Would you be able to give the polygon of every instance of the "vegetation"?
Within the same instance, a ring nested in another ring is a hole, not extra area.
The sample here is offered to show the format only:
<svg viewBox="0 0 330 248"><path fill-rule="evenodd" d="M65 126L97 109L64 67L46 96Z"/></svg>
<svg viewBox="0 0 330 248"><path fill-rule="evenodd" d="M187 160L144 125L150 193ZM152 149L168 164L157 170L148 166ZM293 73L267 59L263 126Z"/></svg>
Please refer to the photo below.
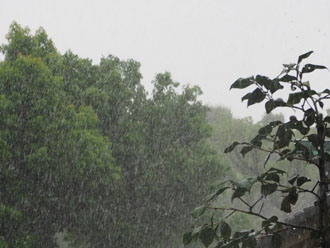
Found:
<svg viewBox="0 0 330 248"><path fill-rule="evenodd" d="M216 153L209 143L211 132L207 119L208 108L198 100L201 90L197 87L180 87L179 83L173 81L169 73L158 74L153 82L154 88L149 96L141 83L140 64L133 60L123 61L113 56L103 57L98 65L87 59L83 59L69 51L61 55L42 28L32 35L29 29L13 23L7 36L8 42L0 47L5 59L0 64L0 247L58 247L57 237L64 237L69 247L164 247L179 246L181 242L181 233L191 225L190 216L186 211L196 205L196 197L202 197L206 191L206 182L225 174L228 170L220 164Z"/></svg>
<svg viewBox="0 0 330 248"><path fill-rule="evenodd" d="M256 151L267 153L263 164L263 170L258 174L240 181L230 179L217 181L214 185L215 191L206 198L203 204L195 209L192 213L193 218L197 218L208 213L211 217L209 221L184 234L183 241L186 245L195 240L200 240L205 247L213 246L218 247L257 247L257 237L262 234L269 235L272 240L272 247L279 248L281 244L280 233L288 230L297 228L307 230L316 247L326 248L330 246L329 208L327 198L329 180L326 165L330 160L329 154L325 148L325 139L330 136L328 125L330 121L330 116L323 116L322 111L325 101L330 99L330 92L328 88L318 93L312 89L308 81L303 80L305 75L319 69L327 69L323 66L311 64L302 64L313 52L309 52L299 56L297 63L283 65L283 70L278 77L272 79L259 75L247 78L241 78L234 82L231 87L241 89L253 86L253 90L242 97L242 101L247 101L248 106L265 101L265 108L267 115L277 108L291 108L302 115L292 116L288 122L278 119L262 124L257 133L259 133L248 142L235 142L223 150L227 153L234 152L237 147L241 147L240 154L245 157ZM310 195L316 199L315 204L318 210L318 221L316 226L297 225L287 222L273 211L267 213L267 201L273 195L282 196L279 209L285 213L291 213L300 198L305 199L306 195ZM237 213L260 218L260 224L253 229L243 230L234 230L227 221ZM317 181L312 183L309 173L300 173L288 178L288 172L292 167L297 166L296 161L309 164L317 175ZM280 90L291 91L286 101L275 96ZM275 158L278 162L291 161L291 165L281 168L273 163ZM232 205L226 206L225 194L230 192ZM249 165L259 171L260 160ZM214 216L222 216L219 222ZM258 188L259 192L255 193Z"/></svg>
<svg viewBox="0 0 330 248"><path fill-rule="evenodd" d="M253 247L258 232L241 232L242 228L249 230L254 229L274 236L274 240L278 240L274 230L283 226L283 212L299 210L317 194L313 185L327 185L326 178L318 179L318 173L324 166L309 156L308 149L301 145L300 140L309 139L316 147L322 143L321 136L322 124L327 138L329 118L321 115L324 100L329 99L329 90L317 93L301 79L305 74L325 67L308 64L301 68L301 63L310 53L301 56L297 64L286 65L283 73L273 80L259 76L236 81L232 88L243 88L254 85L256 89L242 98L250 105L266 100L266 114L260 122L254 123L251 118L235 119L227 108L219 107L208 108L197 99L202 93L197 86L182 86L173 80L168 72L155 75L152 93L147 92L141 83L140 64L132 59L124 61L114 56L103 57L97 65L90 60L81 58L70 51L60 55L51 39L42 28L31 34L30 30L13 22L7 36L8 42L0 47L4 58L0 65L0 246L9 248L50 247L100 247L180 247L183 230L194 228L192 232L184 235L184 244L199 238L204 246L235 247L240 243ZM272 114L271 110L282 107L294 108L303 112L301 120L295 119L285 122L283 116ZM226 185L217 183L212 186L215 192L207 197L207 202L193 212L193 220L188 213L209 190L209 183L217 179L221 182L227 180ZM286 102L273 96L286 85L293 91ZM256 208L261 208L266 219L256 220L245 213L251 214ZM326 244L326 230L319 227L312 234ZM318 202L323 219L325 213L324 188ZM319 148L315 158L323 157L323 161L329 161L325 148ZM277 208L279 195L284 195L282 211ZM304 196L295 201L303 191L309 193L311 197ZM302 160L306 160L316 167L304 166ZM228 217L228 208L232 208L234 213ZM239 141L226 149L233 140ZM262 195L257 191L258 185L262 190ZM267 150L266 162L264 152L259 150ZM231 154L222 154L224 149ZM235 146L243 146L240 151ZM325 221L322 227L329 226ZM217 224L216 219L222 220Z"/></svg>

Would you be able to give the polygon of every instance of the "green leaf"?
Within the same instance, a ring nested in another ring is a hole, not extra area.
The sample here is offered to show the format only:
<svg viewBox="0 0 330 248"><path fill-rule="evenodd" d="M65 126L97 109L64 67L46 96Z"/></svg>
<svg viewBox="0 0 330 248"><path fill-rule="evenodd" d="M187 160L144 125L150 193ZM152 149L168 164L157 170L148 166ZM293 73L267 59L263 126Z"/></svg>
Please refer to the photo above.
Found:
<svg viewBox="0 0 330 248"><path fill-rule="evenodd" d="M324 119L324 122L330 123L330 116L326 116Z"/></svg>
<svg viewBox="0 0 330 248"><path fill-rule="evenodd" d="M242 97L241 100L242 102L249 99L252 93L248 93Z"/></svg>
<svg viewBox="0 0 330 248"><path fill-rule="evenodd" d="M279 174L283 175L287 173L283 170L272 167L272 168L269 169L268 172L273 172L273 171L277 173L278 174Z"/></svg>
<svg viewBox="0 0 330 248"><path fill-rule="evenodd" d="M308 148L306 146L299 142L296 142L295 145L296 153L302 155L303 158L307 160L308 159L310 158L310 152Z"/></svg>
<svg viewBox="0 0 330 248"><path fill-rule="evenodd" d="M266 113L268 114L275 108L275 104L273 100L270 100L266 102L265 105Z"/></svg>
<svg viewBox="0 0 330 248"><path fill-rule="evenodd" d="M308 81L304 81L306 82L302 82L302 86L304 86L308 88L309 90L310 88L310 82Z"/></svg>
<svg viewBox="0 0 330 248"><path fill-rule="evenodd" d="M314 95L317 95L317 92L314 90L307 90L305 91L300 92L296 93L293 93L289 94L289 97L287 103L290 106L292 106L299 103L301 100L302 99L308 99L306 98L310 97Z"/></svg>
<svg viewBox="0 0 330 248"><path fill-rule="evenodd" d="M199 236L199 238L201 242L202 242L205 247L208 247L213 241L215 237L215 233L214 230L210 227L205 227L200 231Z"/></svg>
<svg viewBox="0 0 330 248"><path fill-rule="evenodd" d="M295 154L295 150L285 149L281 151L281 155L279 156L281 156L280 160L282 160L286 159L290 161L294 160L293 159L293 155Z"/></svg>
<svg viewBox="0 0 330 248"><path fill-rule="evenodd" d="M293 93L289 94L288 102L287 100L288 105L292 106L299 103L301 100L302 98L303 100L304 96L303 92L299 92L297 93Z"/></svg>
<svg viewBox="0 0 330 248"><path fill-rule="evenodd" d="M211 184L211 186L212 188L220 186L228 182L230 180L225 180L225 181L221 179L222 180L218 180Z"/></svg>
<svg viewBox="0 0 330 248"><path fill-rule="evenodd" d="M311 142L313 146L317 149L318 145L319 147L319 140L320 142L319 137L317 134L310 134L312 135L308 135L307 137L309 141L310 142Z"/></svg>
<svg viewBox="0 0 330 248"><path fill-rule="evenodd" d="M279 79L279 81L284 82L288 82L297 81L297 78L293 76L287 74L285 75Z"/></svg>
<svg viewBox="0 0 330 248"><path fill-rule="evenodd" d="M241 153L244 158L245 156L245 155L253 149L253 146L245 146L241 149L240 153Z"/></svg>
<svg viewBox="0 0 330 248"><path fill-rule="evenodd" d="M263 76L257 75L255 79L259 85L263 86L272 93L275 93L277 90L282 89L283 89L283 87L279 82L277 79L272 80L267 77Z"/></svg>
<svg viewBox="0 0 330 248"><path fill-rule="evenodd" d="M283 67L285 67L285 69L290 70L295 69L293 68L297 65L295 63L292 63L288 64L283 64Z"/></svg>
<svg viewBox="0 0 330 248"><path fill-rule="evenodd" d="M234 143L233 143L228 147L224 150L224 153L228 153L234 150L236 146L240 144L240 143L235 141Z"/></svg>
<svg viewBox="0 0 330 248"><path fill-rule="evenodd" d="M258 135L265 137L271 133L273 128L272 127L271 125L267 125L259 129L258 133L260 134Z"/></svg>
<svg viewBox="0 0 330 248"><path fill-rule="evenodd" d="M255 182L257 182L257 179L255 178L249 178L245 179L243 181L239 182L232 181L232 184L236 186L238 188L242 188L248 191L250 191L250 190Z"/></svg>
<svg viewBox="0 0 330 248"><path fill-rule="evenodd" d="M261 141L263 138L263 136L259 135L258 135L250 141L251 144L258 147L261 147L262 143Z"/></svg>
<svg viewBox="0 0 330 248"><path fill-rule="evenodd" d="M292 187L294 188L289 189L289 194L283 198L281 205L281 210L287 213L289 213L293 210L291 210L291 205L295 205L298 199L298 194L296 188L297 187Z"/></svg>
<svg viewBox="0 0 330 248"><path fill-rule="evenodd" d="M231 86L230 89L235 88L240 89L245 88L253 84L254 82L254 77L252 76L253 77L245 78L240 78L235 81Z"/></svg>
<svg viewBox="0 0 330 248"><path fill-rule="evenodd" d="M276 135L278 138L279 139L277 143L274 143L274 149L279 149L289 145L293 134L290 128L289 127L288 122L287 124L281 125L278 129Z"/></svg>
<svg viewBox="0 0 330 248"><path fill-rule="evenodd" d="M310 109L306 110L304 114L304 122L308 127L313 125L315 122L315 112L311 107Z"/></svg>
<svg viewBox="0 0 330 248"><path fill-rule="evenodd" d="M191 214L194 219L196 219L202 215L203 215L206 209L206 205L201 205L203 206L200 206L194 209Z"/></svg>
<svg viewBox="0 0 330 248"><path fill-rule="evenodd" d="M262 227L264 228L270 225L271 224L276 223L278 221L278 217L276 216L272 216L272 217L262 222Z"/></svg>
<svg viewBox="0 0 330 248"><path fill-rule="evenodd" d="M287 105L282 98L278 98L275 100L270 100L265 103L265 107L267 114L271 112L274 109L278 107L287 106Z"/></svg>
<svg viewBox="0 0 330 248"><path fill-rule="evenodd" d="M328 94L329 95L330 94L330 90L328 89L323 90L320 94L325 93L323 94Z"/></svg>
<svg viewBox="0 0 330 248"><path fill-rule="evenodd" d="M270 173L266 175L264 179L268 181L273 181L278 183L280 180L280 178L278 174L276 173Z"/></svg>
<svg viewBox="0 0 330 248"><path fill-rule="evenodd" d="M255 237L248 237L247 239L242 242L242 247L247 248L256 248L257 246L257 242Z"/></svg>
<svg viewBox="0 0 330 248"><path fill-rule="evenodd" d="M257 88L251 93L251 94L248 100L247 106L253 105L253 104L261 102L265 99L266 95L261 89Z"/></svg>
<svg viewBox="0 0 330 248"><path fill-rule="evenodd" d="M235 232L235 233L232 238L234 242L235 240L237 245L240 241L241 242L249 237L250 232L253 232L253 230L249 230L251 231L245 231ZM239 246L235 246L235 248L237 247Z"/></svg>
<svg viewBox="0 0 330 248"><path fill-rule="evenodd" d="M250 191L252 187L257 181L257 179L255 178L248 178L244 180L240 183L235 184L239 187L246 189L248 191Z"/></svg>
<svg viewBox="0 0 330 248"><path fill-rule="evenodd" d="M225 241L228 241L231 235L231 227L224 221L221 222L220 231L221 235Z"/></svg>
<svg viewBox="0 0 330 248"><path fill-rule="evenodd" d="M292 185L293 185L299 176L300 175L297 175L288 180L288 182Z"/></svg>
<svg viewBox="0 0 330 248"><path fill-rule="evenodd" d="M297 130L303 135L309 134L308 133L310 129L309 127L305 127L303 124L303 121L294 121L296 122L292 122L290 123L290 127L291 129L295 129Z"/></svg>
<svg viewBox="0 0 330 248"><path fill-rule="evenodd" d="M282 98L277 98L277 100L276 98L274 102L276 107L282 106L286 106L286 104Z"/></svg>
<svg viewBox="0 0 330 248"><path fill-rule="evenodd" d="M286 174L286 172L282 170L272 167L273 168L271 168L261 175L261 178L265 179L268 175L273 173L282 175Z"/></svg>
<svg viewBox="0 0 330 248"><path fill-rule="evenodd" d="M262 184L261 189L262 196L263 194L266 198L266 196L271 194L275 192L277 188L277 184L275 183L269 183L265 184Z"/></svg>
<svg viewBox="0 0 330 248"><path fill-rule="evenodd" d="M312 72L317 69L327 69L327 67L320 65L307 64L303 67L302 72L303 73L308 73Z"/></svg>
<svg viewBox="0 0 330 248"><path fill-rule="evenodd" d="M195 227L192 232L192 234L191 234L193 238L196 238L196 235L198 237L200 232L204 227L204 225L196 227Z"/></svg>
<svg viewBox="0 0 330 248"><path fill-rule="evenodd" d="M224 192L231 187L223 187L225 188L221 188L214 193L207 196L205 200L207 202L212 200L216 197L223 193Z"/></svg>
<svg viewBox="0 0 330 248"><path fill-rule="evenodd" d="M310 51L306 53L301 55L298 57L298 61L297 64L301 64L299 63L304 59L308 58L313 52L314 51Z"/></svg>
<svg viewBox="0 0 330 248"><path fill-rule="evenodd" d="M266 87L272 94L279 90L279 89L283 89L284 87L280 84L278 80L272 80L272 82L269 88Z"/></svg>
<svg viewBox="0 0 330 248"><path fill-rule="evenodd" d="M298 199L298 194L296 188L297 187L293 187L289 193L288 197L289 195L289 198L290 204L295 205Z"/></svg>
<svg viewBox="0 0 330 248"><path fill-rule="evenodd" d="M303 185L304 183L309 182L312 180L304 176L301 177L300 176L297 180L297 186L299 186L299 187Z"/></svg>
<svg viewBox="0 0 330 248"><path fill-rule="evenodd" d="M290 213L292 211L291 208L290 202L288 197L285 197L282 201L281 206L281 210L287 213Z"/></svg>
<svg viewBox="0 0 330 248"><path fill-rule="evenodd" d="M272 235L271 244L272 244L272 248L281 248L282 240L279 234L275 233Z"/></svg>
<svg viewBox="0 0 330 248"><path fill-rule="evenodd" d="M318 101L318 103L321 108L322 110L324 106L324 104L322 101Z"/></svg>
<svg viewBox="0 0 330 248"><path fill-rule="evenodd" d="M255 78L255 80L259 85L264 86L265 86L267 89L266 84L267 86L271 84L272 80L265 76L257 75Z"/></svg>
<svg viewBox="0 0 330 248"><path fill-rule="evenodd" d="M191 244L192 238L192 232L188 232L184 234L183 237L183 243L185 246L189 244L190 242Z"/></svg>
<svg viewBox="0 0 330 248"><path fill-rule="evenodd" d="M232 201L236 198L243 196L246 192L250 192L251 189L255 182L256 184L257 180L256 178L248 178L242 181L243 182L238 182L232 181L233 185L235 185L236 186L234 190L234 192L232 196Z"/></svg>
<svg viewBox="0 0 330 248"><path fill-rule="evenodd" d="M235 189L231 199L232 201L236 198L241 197L248 191L244 188L239 187Z"/></svg>

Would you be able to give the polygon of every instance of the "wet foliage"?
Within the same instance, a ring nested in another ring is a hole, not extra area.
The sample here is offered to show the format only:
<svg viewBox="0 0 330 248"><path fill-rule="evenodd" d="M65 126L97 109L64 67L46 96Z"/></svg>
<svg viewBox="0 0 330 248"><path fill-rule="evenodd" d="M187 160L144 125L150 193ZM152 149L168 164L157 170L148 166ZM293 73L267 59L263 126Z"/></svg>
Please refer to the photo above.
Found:
<svg viewBox="0 0 330 248"><path fill-rule="evenodd" d="M37 30L35 34L13 22L7 36L8 42L0 47L5 59L0 64L0 247L58 247L57 236L65 237L64 245L75 247L168 247L181 244L181 233L192 225L188 210L193 209L199 198L205 194L208 182L224 176L226 168L220 164L216 153L209 143L211 132L207 119L208 108L197 99L202 90L193 86L180 87L179 83L173 81L169 73L158 74L153 82L154 90L148 95L141 82L140 64L132 59L124 61L114 56L103 57L99 64L93 64L91 60L81 58L70 51L60 54L43 29Z"/></svg>
<svg viewBox="0 0 330 248"><path fill-rule="evenodd" d="M302 64L314 52L310 51L298 57L297 63L283 65L283 69L279 76L272 79L259 75L246 78L240 78L231 85L231 89L243 89L248 88L253 90L242 97L242 101L246 101L248 106L264 102L265 110L268 115L275 109L291 108L302 116L292 115L287 122L280 118L271 118L267 122L263 122L253 136L241 141L231 140L230 145L224 148L224 153L238 152L248 163L241 162L247 166L247 173L251 167L255 169L255 173L240 180L234 179L220 180L214 183L213 192L206 197L203 203L192 211L192 217L196 219L206 215L211 218L183 235L183 243L187 245L194 241L198 241L205 247L224 247L228 248L251 247L257 247L257 240L262 236L270 237L272 248L278 248L282 247L281 233L297 229L305 230L309 233L315 247L330 248L329 231L330 224L328 199L329 167L330 159L328 145L330 117L323 115L324 102L330 99L330 93L329 88L319 92L314 90L309 82L305 80L306 74L319 70L327 69L324 65ZM301 225L287 222L281 215L269 210L267 203L270 197L274 196L280 199L279 210L287 214L292 213L299 200L312 196L317 210L316 222L312 225ZM230 219L238 213L259 219L259 224L253 228L234 230ZM289 178L289 171L295 166L302 166L311 165L317 175L317 181L311 185L312 180L309 173L296 174ZM284 90L290 92L286 100L277 97L276 92ZM226 194L230 195L232 203L228 205L225 199ZM262 164L257 152L266 154ZM282 161L290 161L284 167L280 168ZM255 155L248 158L249 154Z"/></svg>

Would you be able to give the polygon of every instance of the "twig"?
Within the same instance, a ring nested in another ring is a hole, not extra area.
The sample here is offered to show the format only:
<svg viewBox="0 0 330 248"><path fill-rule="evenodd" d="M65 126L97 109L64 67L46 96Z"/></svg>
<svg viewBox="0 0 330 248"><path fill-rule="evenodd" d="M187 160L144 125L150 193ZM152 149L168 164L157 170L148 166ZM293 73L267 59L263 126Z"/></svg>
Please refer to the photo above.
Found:
<svg viewBox="0 0 330 248"><path fill-rule="evenodd" d="M240 197L237 198L242 201L247 207L251 208L251 206L244 200Z"/></svg>
<svg viewBox="0 0 330 248"><path fill-rule="evenodd" d="M250 210L252 210L263 198L263 196L262 196L251 206Z"/></svg>
<svg viewBox="0 0 330 248"><path fill-rule="evenodd" d="M225 217L225 219L226 219L233 215L236 211L237 210L233 210L230 214Z"/></svg>
<svg viewBox="0 0 330 248"><path fill-rule="evenodd" d="M248 211L231 207L230 208L222 207L206 207L213 210L216 210L233 211L244 213L250 215L256 216L264 220L268 220L268 218L258 213L252 211ZM280 221L276 221L276 223L286 226L298 229L303 229L313 231L319 231L319 230L312 227L300 225L292 224Z"/></svg>

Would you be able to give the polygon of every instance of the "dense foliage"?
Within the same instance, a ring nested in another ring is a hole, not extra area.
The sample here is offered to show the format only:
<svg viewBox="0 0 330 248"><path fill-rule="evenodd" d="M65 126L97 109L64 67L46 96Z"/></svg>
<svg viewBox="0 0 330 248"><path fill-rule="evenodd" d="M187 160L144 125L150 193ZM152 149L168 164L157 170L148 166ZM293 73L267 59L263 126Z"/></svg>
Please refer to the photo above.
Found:
<svg viewBox="0 0 330 248"><path fill-rule="evenodd" d="M201 92L198 87L182 87L172 80L170 73L158 74L153 82L154 88L149 96L141 83L140 64L133 60L124 61L114 56L103 57L98 65L87 59L83 59L69 51L61 55L42 28L32 35L29 29L13 23L7 36L8 42L0 47L5 59L0 64L0 247L58 247L57 237L65 237L69 246L84 247L166 247L179 245L182 231L190 226L190 217L187 212L206 191L207 182L224 174L226 170L220 163L208 140L212 131L207 122L207 108L197 99Z"/></svg>
<svg viewBox="0 0 330 248"><path fill-rule="evenodd" d="M277 248L281 247L281 233L293 229L301 229L309 233L315 247L330 248L330 228L329 207L327 197L329 178L329 169L330 155L325 142L330 136L328 125L330 121L330 116L323 116L324 102L330 98L330 90L326 89L320 92L313 90L309 82L303 80L305 75L319 69L326 69L325 65L303 64L303 60L307 59L313 52L309 52L299 56L297 63L285 64L282 72L274 79L259 75L247 78L241 78L234 82L231 87L239 89L253 87L252 91L242 97L242 101L247 101L248 106L265 101L265 109L267 114L278 108L290 108L301 113L301 116L292 115L287 122L277 118L265 122L260 126L256 136L252 137L248 143L246 140L234 142L223 151L228 154L240 147L239 154L251 161L249 155L254 154L254 163L248 163L257 170L263 169L257 174L242 180L229 179L214 183L214 192L206 197L204 203L192 212L192 217L197 218L207 213L212 216L209 221L184 234L183 241L186 245L197 239L205 246L233 248L244 247L257 247L257 240L261 235L271 237L271 247ZM313 197L318 216L314 216L318 220L315 225L301 225L287 222L273 211L267 212L267 201L274 195L281 199L279 209L285 213L292 213L294 207L301 198L305 199L307 194ZM256 228L244 230L234 230L228 220L237 213L259 218L260 224ZM317 181L312 182L309 172L296 174L291 178L287 177L292 167L301 165L302 161L305 168L308 163L317 174ZM278 97L277 92L285 89L291 91L286 101ZM256 151L267 153L261 168ZM232 204L227 206L223 196L230 191ZM282 161L290 161L291 163L284 167L280 168ZM279 162L274 165L274 159Z"/></svg>

